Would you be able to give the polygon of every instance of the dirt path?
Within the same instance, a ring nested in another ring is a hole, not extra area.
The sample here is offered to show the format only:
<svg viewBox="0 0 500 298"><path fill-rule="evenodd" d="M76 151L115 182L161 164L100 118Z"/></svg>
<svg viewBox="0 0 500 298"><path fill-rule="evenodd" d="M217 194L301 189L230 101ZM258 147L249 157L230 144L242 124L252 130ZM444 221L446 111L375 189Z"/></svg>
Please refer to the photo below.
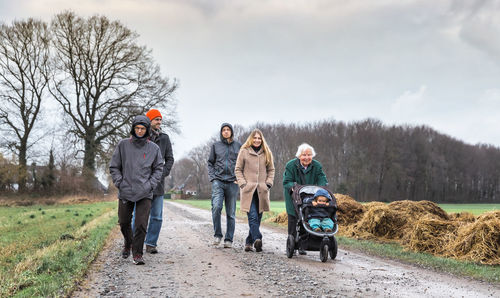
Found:
<svg viewBox="0 0 500 298"><path fill-rule="evenodd" d="M286 232L276 229L262 228L264 249L263 253L243 252L243 245L248 229L247 223L241 220L237 223L233 248L227 249L210 246L213 233L210 212L167 201L165 205L165 217L159 243L159 253L155 255L145 254L146 266L137 266L132 264L131 258L125 260L120 257L122 238L118 231L92 268L87 283L74 293L72 297L95 297L106 296L129 297L234 297L241 296L264 297L300 296L359 297L500 297L500 286L473 281L347 251L340 249L336 260L328 260L325 264L320 261L318 252L308 252L308 256L298 256L288 259L285 252Z"/></svg>

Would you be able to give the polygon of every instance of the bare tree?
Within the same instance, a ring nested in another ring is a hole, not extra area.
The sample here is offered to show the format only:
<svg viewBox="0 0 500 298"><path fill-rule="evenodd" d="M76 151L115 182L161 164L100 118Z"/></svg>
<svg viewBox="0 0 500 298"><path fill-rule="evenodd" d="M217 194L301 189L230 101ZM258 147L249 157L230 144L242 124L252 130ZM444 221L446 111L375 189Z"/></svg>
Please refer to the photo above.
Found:
<svg viewBox="0 0 500 298"><path fill-rule="evenodd" d="M208 173L207 162L210 151L211 143L206 143L192 149L189 153L189 157L192 162L194 166L194 171L190 174L192 174L196 183L198 196L207 195L210 193L210 184L208 180Z"/></svg>
<svg viewBox="0 0 500 298"><path fill-rule="evenodd" d="M116 144L117 140L127 134L130 128L131 120L135 115L142 114L151 107L166 110L170 116L166 125L170 129L176 131L175 102L172 95L177 86L176 82L170 83L168 79L161 76L159 66L154 62L150 51L137 43L138 35L117 21L111 21L103 16L93 16L87 19L77 16L71 12L65 12L55 16L52 22L55 49L54 64L58 73L51 82L50 90L54 98L59 102L68 118L68 132L80 139L83 144L83 171L86 177L93 177L96 169L96 157L103 157L102 153L107 152L110 145Z"/></svg>
<svg viewBox="0 0 500 298"><path fill-rule="evenodd" d="M49 71L50 36L47 24L33 19L29 19L25 21L16 21L9 25L4 24L0 26L0 97L2 101L0 108L0 120L2 137L10 148L15 151L19 159L18 183L20 191L24 191L26 187L27 171L27 151L35 143L30 138L41 110L42 100L48 83Z"/></svg>

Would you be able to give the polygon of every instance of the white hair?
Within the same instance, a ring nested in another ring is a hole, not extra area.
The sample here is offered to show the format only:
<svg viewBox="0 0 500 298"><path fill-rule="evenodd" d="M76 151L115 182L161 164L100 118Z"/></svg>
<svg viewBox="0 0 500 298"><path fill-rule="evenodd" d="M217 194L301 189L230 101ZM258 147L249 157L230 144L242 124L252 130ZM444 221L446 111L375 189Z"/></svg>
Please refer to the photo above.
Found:
<svg viewBox="0 0 500 298"><path fill-rule="evenodd" d="M316 153L313 147L310 145L306 143L302 143L298 148L296 155L297 158L299 158L302 153L306 150L310 149L312 154L312 157L315 157Z"/></svg>

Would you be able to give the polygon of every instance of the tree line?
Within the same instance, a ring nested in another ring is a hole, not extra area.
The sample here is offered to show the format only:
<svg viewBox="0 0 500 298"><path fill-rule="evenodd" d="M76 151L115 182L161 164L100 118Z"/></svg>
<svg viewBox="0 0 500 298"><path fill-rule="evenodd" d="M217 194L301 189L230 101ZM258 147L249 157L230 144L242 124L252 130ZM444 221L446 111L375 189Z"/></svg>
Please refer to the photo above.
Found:
<svg viewBox="0 0 500 298"><path fill-rule="evenodd" d="M173 94L177 87L177 82L161 75L159 67L152 57L151 50L138 43L139 35L119 22L97 15L85 18L68 11L54 16L50 23L33 19L22 20L0 25L0 161L3 165L0 175L0 190L11 192L14 184L19 192L38 191L43 183L37 180L47 168L54 167L48 177L55 175L55 163L59 164L59 175L53 179L57 183L70 175L78 185L72 188L92 190L97 182L95 175L96 171L105 167L117 141L128 135L132 117L141 114L153 107L164 111L170 115L163 124L166 129L177 131L177 122ZM36 165L36 161L44 163L44 170ZM46 189L54 183L43 182ZM45 143L51 143L50 149L43 148Z"/></svg>
<svg viewBox="0 0 500 298"><path fill-rule="evenodd" d="M275 183L271 193L271 200L283 200L282 180L285 164L295 156L298 145L305 142L313 146L317 154L316 159L321 162L329 181L329 187L335 192L349 195L360 201L428 200L441 203L500 203L500 149L490 145L470 145L446 135L440 133L427 126L385 125L378 120L368 119L361 121L347 123L331 120L327 120L303 124L272 124L258 123L249 128L235 127L235 136L244 141L253 128L257 127L262 130L273 153L276 170ZM205 143L191 150L186 157L175 162L169 184L173 187L185 183L193 185L201 197L210 197L210 187L206 166L210 145L216 138L212 138Z"/></svg>

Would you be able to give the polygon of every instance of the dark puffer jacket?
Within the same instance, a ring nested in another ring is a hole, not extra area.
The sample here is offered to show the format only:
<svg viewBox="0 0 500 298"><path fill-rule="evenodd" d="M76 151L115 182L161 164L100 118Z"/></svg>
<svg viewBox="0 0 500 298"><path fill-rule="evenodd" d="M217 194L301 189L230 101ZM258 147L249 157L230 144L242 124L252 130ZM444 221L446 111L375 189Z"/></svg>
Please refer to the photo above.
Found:
<svg viewBox="0 0 500 298"><path fill-rule="evenodd" d="M133 122L131 133L131 137L120 141L114 151L109 168L114 185L119 189L118 199L136 202L144 198L153 199L153 192L160 180L163 172L163 160L158 146L147 139L150 127L150 122L147 117L142 115L136 117ZM147 130L146 135L140 139L135 135L134 128L138 124L146 126Z"/></svg>
<svg viewBox="0 0 500 298"><path fill-rule="evenodd" d="M228 123L223 123L221 126L220 141L216 142L212 145L208 160L208 173L210 182L216 179L225 182L232 182L236 181L236 177L234 171L237 158L241 145L241 143L235 140L232 125ZM231 137L232 143L222 137L222 130L225 126L229 127L231 131Z"/></svg>
<svg viewBox="0 0 500 298"><path fill-rule="evenodd" d="M153 134L150 139L160 147L160 152L164 160L163 173L160 181L154 191L154 196L163 195L165 191L164 188L165 179L169 174L173 165L174 161L171 142L168 135L164 133L160 132L158 136Z"/></svg>

